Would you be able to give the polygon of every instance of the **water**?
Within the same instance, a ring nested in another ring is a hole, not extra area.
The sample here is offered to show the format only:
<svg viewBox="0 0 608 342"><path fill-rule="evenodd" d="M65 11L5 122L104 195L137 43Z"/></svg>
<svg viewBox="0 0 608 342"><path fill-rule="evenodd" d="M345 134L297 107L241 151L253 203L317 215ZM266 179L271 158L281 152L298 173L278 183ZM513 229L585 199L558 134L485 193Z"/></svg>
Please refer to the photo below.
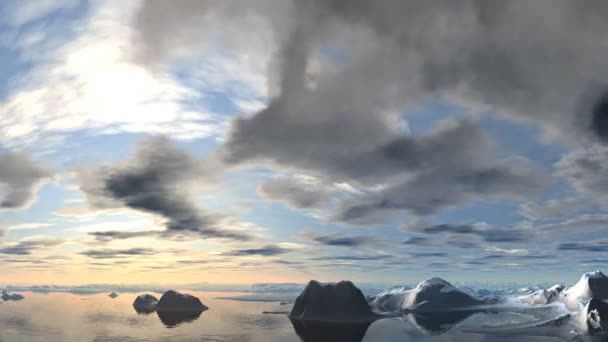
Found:
<svg viewBox="0 0 608 342"><path fill-rule="evenodd" d="M132 302L139 293L122 293L115 299L109 298L106 294L80 295L65 293L44 293L20 292L25 296L25 300L0 302L0 342L81 342L85 341L110 342L162 342L233 341L237 342L272 341L356 342L365 341L468 341L560 341L556 338L494 334L469 332L470 328L506 324L526 323L540 318L534 312L466 313L436 317L408 317L396 319L383 319L368 325L342 325L294 324L283 314L263 314L263 312L274 312L290 310L289 306L281 305L277 302L253 302L228 300L215 298L247 294L230 293L186 291L200 298L210 309L198 315L185 317L160 316L156 313L139 314L132 308Z"/></svg>

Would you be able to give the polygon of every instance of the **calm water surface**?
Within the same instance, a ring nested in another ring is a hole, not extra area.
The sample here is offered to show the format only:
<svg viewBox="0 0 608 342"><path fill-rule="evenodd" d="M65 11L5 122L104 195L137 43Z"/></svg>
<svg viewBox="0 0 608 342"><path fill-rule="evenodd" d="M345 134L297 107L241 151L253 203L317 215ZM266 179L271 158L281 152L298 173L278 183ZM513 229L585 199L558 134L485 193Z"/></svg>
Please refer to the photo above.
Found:
<svg viewBox="0 0 608 342"><path fill-rule="evenodd" d="M177 342L222 341L312 341L316 342L403 341L557 341L551 338L512 336L493 336L465 333L454 327L462 322L461 318L429 323L425 320L399 319L384 319L367 326L294 326L286 316L281 314L263 314L264 311L285 311L291 308L275 302L246 302L214 298L237 295L237 293L227 293L186 291L199 297L210 309L195 317L159 317L156 313L138 314L132 307L133 300L140 293L121 293L119 297L112 299L105 294L81 295L62 293L45 294L24 292L25 300L0 302L0 342L81 342L86 341L105 342L147 341L154 342L166 341ZM522 317L494 317L500 320L516 320Z"/></svg>

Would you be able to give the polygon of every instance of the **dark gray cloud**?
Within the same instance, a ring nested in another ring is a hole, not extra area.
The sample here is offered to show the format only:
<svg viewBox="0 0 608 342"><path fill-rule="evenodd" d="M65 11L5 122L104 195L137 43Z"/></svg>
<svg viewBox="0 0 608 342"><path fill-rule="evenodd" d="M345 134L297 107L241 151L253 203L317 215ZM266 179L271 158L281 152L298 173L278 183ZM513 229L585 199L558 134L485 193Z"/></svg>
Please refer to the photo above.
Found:
<svg viewBox="0 0 608 342"><path fill-rule="evenodd" d="M211 163L196 158L174 146L165 138L157 137L140 141L133 155L126 161L118 165L103 165L79 169L77 173L80 189L85 195L90 206L101 209L123 207L158 215L166 219L166 235L193 233L205 238L223 238L239 240L249 240L248 234L231 230L228 226L233 223L228 216L205 211L197 207L191 195L192 187L209 178L214 169ZM141 236L142 233L125 233L105 232L98 235L106 234L105 238L124 238L128 235Z"/></svg>
<svg viewBox="0 0 608 342"><path fill-rule="evenodd" d="M28 206L33 200L38 187L46 180L50 180L53 174L41 167L28 156L20 153L0 153L0 209L19 209Z"/></svg>
<svg viewBox="0 0 608 342"><path fill-rule="evenodd" d="M374 238L366 236L347 236L340 234L333 234L329 235L313 236L312 240L316 242L327 246L344 247L361 247L373 245L377 244L377 242Z"/></svg>
<svg viewBox="0 0 608 342"><path fill-rule="evenodd" d="M318 261L333 260L358 261L382 260L392 258L394 257L391 255L376 255L372 256L352 255L339 255L337 256L330 256L318 257L310 258L310 260Z"/></svg>
<svg viewBox="0 0 608 342"><path fill-rule="evenodd" d="M147 248L132 248L128 249L105 249L87 250L79 253L81 254L95 259L107 259L125 257L131 256L150 255L155 255L160 254L158 250Z"/></svg>
<svg viewBox="0 0 608 342"><path fill-rule="evenodd" d="M398 110L414 108L436 95L475 108L492 107L492 112L534 119L549 131L567 128L571 134L589 135L589 113L578 121L574 111L590 79L569 66L577 60L596 76L608 71L608 63L583 53L585 41L604 38L595 31L604 24L594 16L605 8L597 4L575 6L564 2L525 6L470 0L456 4L447 0L424 2L390 0L372 1L323 1L271 3L259 0L255 6L238 1L229 6L205 2L179 1L169 6L145 1L135 23L141 35L143 46L155 51L170 50L172 42L186 48L182 39L193 41L199 39L189 27L199 27L202 19L217 16L228 19L256 17L272 29L278 52L271 70L277 70L278 88L267 108L254 115L234 120L226 142L218 154L227 164L242 164L254 161L322 178L330 184L345 182L365 191L365 195L343 202L331 219L358 224L382 222L393 213L425 216L469 201L524 197L542 188L542 177L529 163L496 159L491 140L474 120L441 124L424 136L412 136L399 126ZM263 184L261 193L295 207L311 208L325 202L329 195L323 191L289 191L291 184L281 181ZM309 70L319 45L336 47L350 57L329 72L311 75ZM573 43L569 44L551 35L555 32L567 32ZM589 19L583 27L569 23L580 15ZM543 21L544 25L537 25L539 17L561 19ZM241 40L246 40L247 32L239 32Z"/></svg>
<svg viewBox="0 0 608 342"><path fill-rule="evenodd" d="M61 239L33 239L31 240L23 240L13 244L6 244L0 247L0 254L19 255L28 255L32 253L32 251L37 250L43 248L56 246L66 242Z"/></svg>
<svg viewBox="0 0 608 342"><path fill-rule="evenodd" d="M608 54L607 22L608 4L602 0L577 1L565 0L512 1L446 0L417 1L399 0L232 1L226 2L179 0L168 5L158 1L145 1L135 18L139 52L149 59L159 59L191 49L199 49L205 33L199 28L210 23L219 25L229 48L241 44L255 53L262 53L250 43L260 36L274 40L277 52L270 64L270 83L276 83L268 107L255 115L236 119L219 156L230 165L258 162L293 172L315 175L330 183L347 182L365 193L342 202L331 219L356 224L379 223L394 215L426 216L467 202L527 197L542 188L544 177L527 162L498 159L489 138L474 120L464 120L416 137L399 127L397 111L408 111L432 99L446 100L477 111L536 123L548 137L565 141L605 144L608 139L607 99L608 61L601 57ZM560 162L560 168L577 189L604 199L606 181L601 177L606 156L596 151L589 155L573 155ZM308 208L321 205L327 196L322 192L288 192L282 184L266 192L269 198L280 200L293 207ZM332 46L349 58L315 74L311 66L319 54L319 46ZM498 242L518 238L495 236Z"/></svg>
<svg viewBox="0 0 608 342"><path fill-rule="evenodd" d="M311 177L288 175L269 179L263 182L258 188L258 193L265 198L282 202L291 207L301 209L309 209L327 206L340 191L330 184L325 184L322 180Z"/></svg>
<svg viewBox="0 0 608 342"><path fill-rule="evenodd" d="M596 252L608 252L608 241L594 241L590 242L577 242L563 243L558 246L558 250L565 251L573 251Z"/></svg>
<svg viewBox="0 0 608 342"><path fill-rule="evenodd" d="M431 246L433 243L431 238L423 237L412 237L410 238L409 238L403 242L404 245L413 246Z"/></svg>
<svg viewBox="0 0 608 342"><path fill-rule="evenodd" d="M114 240L127 239L139 237L162 236L163 232L157 231L100 231L96 232L90 232L89 235L93 236L99 241L110 241Z"/></svg>
<svg viewBox="0 0 608 342"><path fill-rule="evenodd" d="M608 142L608 89L605 89L603 93L599 95L599 96L595 103L593 103L591 110L592 119L591 120L591 130L599 137L605 142Z"/></svg>
<svg viewBox="0 0 608 342"><path fill-rule="evenodd" d="M422 227L416 230L416 232L441 235L468 235L477 236L487 243L513 243L524 242L530 239L530 237L538 233L533 230L518 228L500 229L486 225L478 224L441 224ZM469 246L469 244L465 242L464 247ZM474 245L479 244L474 241ZM453 245L451 241L449 245Z"/></svg>
<svg viewBox="0 0 608 342"><path fill-rule="evenodd" d="M595 203L608 204L608 147L597 144L592 146L576 150L564 156L556 165L557 173L568 180L573 187L580 193L584 195L589 204Z"/></svg>
<svg viewBox="0 0 608 342"><path fill-rule="evenodd" d="M275 40L280 54L276 58L283 92L299 87L296 82L284 81L303 79L304 66L313 56L314 46L322 44L344 49L351 59L338 70L320 75L317 83L323 92L349 96L350 101L368 103L372 108L382 104L389 108L404 101L408 104L420 103L429 95L439 94L469 105L485 105L499 113L533 119L549 131L558 128L571 136L577 132L602 137L606 127L603 117L606 110L605 84L608 72L608 63L600 57L607 53L604 33L608 25L603 18L608 12L608 5L602 1L541 0L531 3L526 1L466 0L455 3L449 0L416 1L408 0L361 0L271 1L267 0L218 2L208 1L178 0L169 5L156 1L145 1L136 16L135 27L139 35L140 49L151 59L198 48L206 33L196 29L211 22L225 32L223 41L238 42L250 48L260 32L273 31L268 38ZM243 29L235 29L233 23L240 20L245 23ZM258 19L257 30L251 30L252 17ZM315 108L328 102L329 93L324 102L314 101ZM336 104L345 98L337 96Z"/></svg>
<svg viewBox="0 0 608 342"><path fill-rule="evenodd" d="M415 258L435 257L444 257L448 255L447 253L439 252L412 252L414 253L409 253L409 256Z"/></svg>
<svg viewBox="0 0 608 342"><path fill-rule="evenodd" d="M258 248L242 249L238 249L222 253L222 255L231 256L250 256L254 255L265 256L271 256L283 254L287 253L291 251L291 249L286 248L275 245L268 245Z"/></svg>

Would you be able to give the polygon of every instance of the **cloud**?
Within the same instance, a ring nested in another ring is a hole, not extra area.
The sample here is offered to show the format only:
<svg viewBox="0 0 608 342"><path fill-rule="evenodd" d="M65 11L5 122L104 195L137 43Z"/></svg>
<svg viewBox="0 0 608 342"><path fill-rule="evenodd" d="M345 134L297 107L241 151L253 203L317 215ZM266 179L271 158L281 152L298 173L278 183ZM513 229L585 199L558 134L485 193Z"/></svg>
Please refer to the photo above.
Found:
<svg viewBox="0 0 608 342"><path fill-rule="evenodd" d="M36 222L32 222L30 223L23 223L9 226L7 230L21 230L36 229L50 227L55 225L52 223Z"/></svg>
<svg viewBox="0 0 608 342"><path fill-rule="evenodd" d="M608 203L608 169L608 146L596 144L589 147L576 150L567 154L560 159L556 165L557 174L570 182L570 184L590 202Z"/></svg>
<svg viewBox="0 0 608 342"><path fill-rule="evenodd" d="M107 259L123 257L128 256L153 255L159 254L158 250L147 248L131 248L129 249L104 249L88 250L78 253L92 258L97 259Z"/></svg>
<svg viewBox="0 0 608 342"><path fill-rule="evenodd" d="M476 236L488 243L515 243L528 241L534 234L538 234L534 230L518 228L500 229L484 224L442 224L423 227L415 232L440 235L469 235ZM468 245L465 240L465 246Z"/></svg>
<svg viewBox="0 0 608 342"><path fill-rule="evenodd" d="M430 99L457 104L474 112L533 123L549 138L568 143L606 142L608 61L598 57L608 53L608 45L602 44L608 24L602 19L608 11L608 6L600 1L579 2L542 0L523 6L518 2L465 0L457 3L447 0L420 2L393 0L367 1L330 0L326 1L308 1L256 2L256 9L248 1L217 4L209 1L180 1L171 5L146 1L139 9L134 24L139 40L138 51L147 58L170 65L171 57L200 50L207 34L197 29L204 23L213 23L226 30L217 41L226 41L224 48L231 50L240 43L255 56L261 52L247 40L257 40L259 31L276 54L270 61L268 80L278 89L271 91L267 107L257 113L234 120L220 154L228 164L250 165L255 162L290 172L320 177L330 183L345 182L366 193L343 203L331 217L335 220L358 224L379 223L394 215L427 216L468 202L501 199L521 199L543 188L544 175L526 162L517 163L499 158L490 147L492 142L474 120L464 120L449 129L438 129L424 136L413 135L397 123ZM323 193L308 194L302 198L284 191L282 187L269 195L294 207L309 207L317 204ZM329 68L314 69L316 61L327 45L347 56ZM231 23L245 21L244 27L231 29ZM541 208L524 208L524 212L536 211Z"/></svg>
<svg viewBox="0 0 608 342"><path fill-rule="evenodd" d="M283 247L276 245L267 245L259 248L241 249L237 249L222 253L222 255L229 256L255 256L253 255L262 256L271 256L283 254L287 253L291 251L291 249Z"/></svg>
<svg viewBox="0 0 608 342"><path fill-rule="evenodd" d="M298 89L317 46L331 46L343 51L350 58L336 70L326 71L315 78L316 88L325 101L304 101L313 106L312 113L328 113L331 105L327 102L335 98L334 108L343 103L345 112L354 113L347 103L358 103L358 109L373 109L380 106L403 108L401 104L413 105L422 103L430 95L438 95L478 109L488 109L500 115L526 119L537 123L554 137L569 139L576 136L602 139L605 130L606 96L600 82L605 82L608 71L608 62L598 57L607 53L602 34L608 26L602 19L608 8L602 1L558 2L544 0L525 5L509 2L465 0L456 4L448 0L418 2L394 0L366 1L332 0L307 2L289 1L276 2L268 1L233 1L228 4L205 1L179 1L171 5L148 1L140 7L134 25L139 35L139 51L150 59L161 60L171 55L200 50L207 34L196 29L202 25L224 29L221 41L226 41L226 47L231 48L239 43L248 47L259 43L259 34L278 47L279 55L273 63L278 74L269 76L281 79L281 91L294 93ZM244 22L243 27L232 28L232 22ZM378 112L368 111L370 117ZM572 69L571 64L581 68Z"/></svg>
<svg viewBox="0 0 608 342"><path fill-rule="evenodd" d="M530 220L539 220L562 219L578 212L590 206L590 201L584 198L576 197L566 197L564 198L551 199L543 203L533 203L531 202L520 205L519 213Z"/></svg>
<svg viewBox="0 0 608 342"><path fill-rule="evenodd" d="M128 239L140 237L145 237L162 236L164 232L162 231L96 231L94 232L89 232L89 235L93 236L99 241L110 241L115 240Z"/></svg>
<svg viewBox="0 0 608 342"><path fill-rule="evenodd" d="M130 38L134 33L129 23L135 9L135 2L128 4L112 1L99 1L82 6L77 3L73 11L61 13L54 19L55 11L74 1L43 0L32 3L15 2L14 10L4 12L14 24L25 24L15 27L15 34L6 34L5 43L15 56L17 65L29 66L15 69L9 91L0 103L0 142L6 146L48 151L54 148L70 134L84 131L88 134L133 133L167 134L176 139L189 139L219 136L226 128L225 119L208 109L208 100L198 92L204 89L215 90L214 85L227 86L228 80L218 80L208 87L201 83L201 75L193 76L192 82L188 83L169 72L153 72L132 61L130 49L133 45ZM224 64L237 64L236 59L221 58ZM35 18L41 21L33 25L24 23ZM209 62L216 66L220 62Z"/></svg>
<svg viewBox="0 0 608 342"><path fill-rule="evenodd" d="M4 195L0 199L0 209L20 209L29 206L34 200L35 194L41 185L52 178L52 174L48 171L36 164L29 156L18 153L0 153L0 195Z"/></svg>
<svg viewBox="0 0 608 342"><path fill-rule="evenodd" d="M403 242L404 245L413 246L433 246L434 244L432 239L427 237L411 237L409 238Z"/></svg>
<svg viewBox="0 0 608 342"><path fill-rule="evenodd" d="M604 91L599 97L593 104L591 110L591 130L599 137L605 142L608 142L608 90L604 90Z"/></svg>
<svg viewBox="0 0 608 342"><path fill-rule="evenodd" d="M248 240L249 236L245 233L234 230L227 227L233 221L229 216L207 212L197 207L191 196L193 186L200 185L203 180L210 179L213 172L213 165L209 162L195 158L187 153L179 150L165 138L155 137L141 141L130 158L119 165L101 165L77 169L78 183L81 191L85 194L88 204L94 208L102 209L126 207L135 210L159 215L165 219L165 235L180 234L195 234L204 238L223 238L237 240ZM107 238L116 237L125 239L125 234L105 233Z"/></svg>
<svg viewBox="0 0 608 342"><path fill-rule="evenodd" d="M338 255L336 256L332 256L318 257L310 258L310 260L318 261L333 260L361 261L380 260L392 258L394 257L391 255L377 255L371 256L349 255Z"/></svg>
<svg viewBox="0 0 608 342"><path fill-rule="evenodd" d="M608 252L608 241L595 241L591 242L583 242L579 243L577 242L563 243L558 245L558 250L565 251L572 251L595 252Z"/></svg>
<svg viewBox="0 0 608 342"><path fill-rule="evenodd" d="M337 233L329 235L309 236L312 240L320 244L328 246L341 247L363 247L377 245L378 241L372 237L364 236L347 236Z"/></svg>
<svg viewBox="0 0 608 342"><path fill-rule="evenodd" d="M410 257L416 258L433 257L444 257L448 255L447 253L439 252L416 252L414 253L409 253Z"/></svg>
<svg viewBox="0 0 608 342"><path fill-rule="evenodd" d="M4 244L0 249L0 254L19 255L29 255L33 251L41 248L57 246L66 242L62 239L48 239L29 239L23 240L13 244Z"/></svg>
<svg viewBox="0 0 608 342"><path fill-rule="evenodd" d="M258 193L265 198L282 202L290 207L300 209L308 209L324 207L330 205L334 198L344 191L337 186L332 184L328 184L317 178L303 175L286 175L268 179L258 186Z"/></svg>

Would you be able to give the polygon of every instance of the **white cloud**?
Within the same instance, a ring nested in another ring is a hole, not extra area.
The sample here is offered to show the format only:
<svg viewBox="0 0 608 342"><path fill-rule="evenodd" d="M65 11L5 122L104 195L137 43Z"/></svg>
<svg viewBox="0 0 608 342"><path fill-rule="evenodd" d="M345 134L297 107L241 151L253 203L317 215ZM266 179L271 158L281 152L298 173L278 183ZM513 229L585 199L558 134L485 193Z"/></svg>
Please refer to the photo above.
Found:
<svg viewBox="0 0 608 342"><path fill-rule="evenodd" d="M216 114L207 109L211 100L207 96L208 91L227 92L238 107L249 110L259 107L265 92L265 72L258 61L245 56L218 56L204 59L185 74L192 74L193 82L188 82L165 70L151 70L133 61L131 16L138 3L109 0L96 3L91 16L73 25L80 25L72 37L66 32L66 41L58 41L53 37L46 37L44 31L49 28L41 26L14 39L11 48L19 52L21 57L36 64L30 71L15 76L13 90L0 105L0 143L9 147L33 146L40 143L60 142L62 137L71 132L85 130L108 134L121 132L163 134L179 139L194 139L221 135L227 127L227 117ZM40 16L50 10L24 8L23 17Z"/></svg>
<svg viewBox="0 0 608 342"><path fill-rule="evenodd" d="M8 227L8 230L25 230L30 229L45 228L50 227L55 225L51 223L35 222L31 222L33 223L24 223L20 224L12 225Z"/></svg>
<svg viewBox="0 0 608 342"><path fill-rule="evenodd" d="M589 200L578 197L568 197L564 198L558 198L549 200L543 203L525 203L520 206L519 213L525 217L532 220L540 220L564 218L592 205Z"/></svg>
<svg viewBox="0 0 608 342"><path fill-rule="evenodd" d="M76 4L76 0L38 0L34 1L17 1L9 2L10 10L6 11L7 15L4 16L12 25L19 26L45 16L51 13L61 9L74 7Z"/></svg>

